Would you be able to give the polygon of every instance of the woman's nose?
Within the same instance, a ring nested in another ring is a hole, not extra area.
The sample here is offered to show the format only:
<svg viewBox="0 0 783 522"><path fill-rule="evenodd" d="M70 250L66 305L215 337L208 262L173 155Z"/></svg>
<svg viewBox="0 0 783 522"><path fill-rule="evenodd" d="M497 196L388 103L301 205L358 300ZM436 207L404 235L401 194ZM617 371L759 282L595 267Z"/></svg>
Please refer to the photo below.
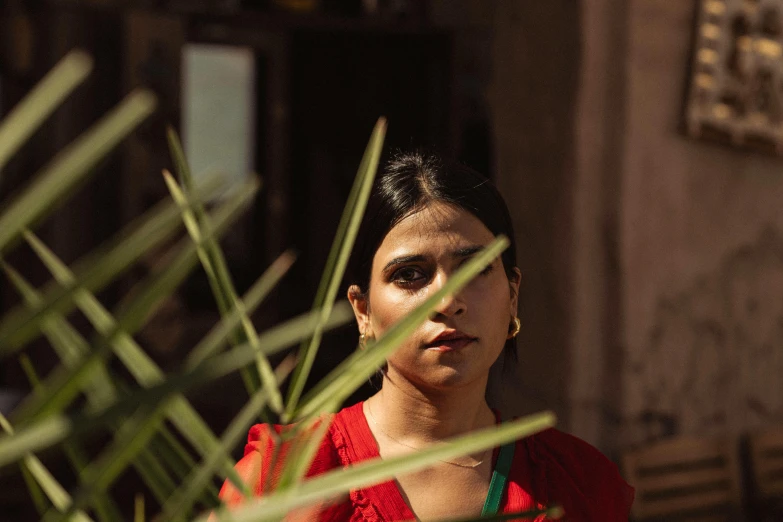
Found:
<svg viewBox="0 0 783 522"><path fill-rule="evenodd" d="M434 314L448 317L464 313L466 310L466 303L459 294L450 294L443 297L434 309Z"/></svg>
<svg viewBox="0 0 783 522"><path fill-rule="evenodd" d="M448 317L464 313L465 309L464 303L460 300L453 296L445 296L435 308L434 310L437 315Z"/></svg>

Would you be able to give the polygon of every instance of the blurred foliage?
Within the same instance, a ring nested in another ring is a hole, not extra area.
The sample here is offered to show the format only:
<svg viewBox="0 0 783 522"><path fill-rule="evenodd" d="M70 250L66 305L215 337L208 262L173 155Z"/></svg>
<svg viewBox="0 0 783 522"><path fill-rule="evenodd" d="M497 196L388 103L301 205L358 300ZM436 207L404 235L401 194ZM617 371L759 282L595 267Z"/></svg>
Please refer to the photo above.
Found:
<svg viewBox="0 0 783 522"><path fill-rule="evenodd" d="M236 475L231 453L258 417L294 424L285 437L299 448L286 462L277 488L232 510L231 520L281 520L289 511L450 458L496 446L553 425L553 415L544 412L398 458L372 461L307 480L303 478L329 423L323 421L386 360L389 355L426 317L443 296L456 292L509 244L502 236L464 266L439 292L373 344L354 353L305 395L303 391L323 332L352 320L350 306L335 299L379 163L386 125L382 118L373 130L341 221L312 311L259 333L249 317L295 261L288 251L271 264L244 296L237 295L218 240L254 199L259 183L252 180L222 196L220 204L208 210L202 202L213 195L214 181L195 186L175 130L167 134L178 178L163 172L171 198L148 211L115 237L69 267L33 232L34 227L94 172L94 166L155 110L155 95L143 89L134 92L42 168L19 196L0 210L0 266L24 301L0 319L0 357L22 356L34 390L7 419L0 414L0 467L21 465L33 502L45 521L118 520L117 500L108 491L130 466L136 470L161 508L154 521L205 519L210 512L225 514L217 496L217 483L227 479L249 498L251 489ZM196 344L178 370L166 375L133 337L164 301L199 266L207 275L222 319ZM79 51L68 55L0 124L0 169L91 72L92 59ZM185 396L187 391L234 372L241 372L250 398L222 435L214 434ZM139 282L114 310L107 309L94 295L129 270L141 257L176 238L183 225L187 235L177 240L161 268ZM27 243L51 274L52 282L38 289L4 259L21 242ZM64 452L78 476L78 485L69 493L35 454L44 450ZM29 342L44 336L60 359L59 366L39 380L25 350ZM67 315L78 308L94 329L88 339L69 322ZM110 434L109 441L90 459L82 448L97 433ZM145 501L134 492L127 493L135 498L134 521L145 520ZM128 382L107 364L116 357L134 381ZM291 352L274 368L269 358L286 350ZM293 371L287 399L279 387Z"/></svg>

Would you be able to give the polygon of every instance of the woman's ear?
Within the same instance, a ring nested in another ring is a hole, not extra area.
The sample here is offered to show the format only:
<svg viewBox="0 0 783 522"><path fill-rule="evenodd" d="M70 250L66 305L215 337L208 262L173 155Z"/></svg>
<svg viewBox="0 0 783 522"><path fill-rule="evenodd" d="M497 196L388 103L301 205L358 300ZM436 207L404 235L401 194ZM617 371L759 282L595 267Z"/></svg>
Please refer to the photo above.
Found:
<svg viewBox="0 0 783 522"><path fill-rule="evenodd" d="M369 325L369 304L366 294L362 293L358 285L352 285L348 288L347 297L353 309L360 332L368 336L369 337L372 333L368 331Z"/></svg>
<svg viewBox="0 0 783 522"><path fill-rule="evenodd" d="M513 318L517 316L518 304L519 290L521 282L521 272L518 267L514 267L512 271L513 275L509 278L510 296L510 312Z"/></svg>

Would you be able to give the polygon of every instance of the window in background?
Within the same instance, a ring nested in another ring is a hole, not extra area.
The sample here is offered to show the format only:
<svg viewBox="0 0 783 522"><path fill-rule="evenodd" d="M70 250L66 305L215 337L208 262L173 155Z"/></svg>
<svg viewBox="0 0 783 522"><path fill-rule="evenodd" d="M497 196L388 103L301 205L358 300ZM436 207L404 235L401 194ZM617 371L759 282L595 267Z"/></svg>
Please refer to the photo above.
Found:
<svg viewBox="0 0 783 522"><path fill-rule="evenodd" d="M183 145L197 184L205 176L217 173L223 180L223 187L227 189L243 182L254 168L255 122L255 57L251 48L219 45L189 44L183 50L182 87L182 121Z"/></svg>

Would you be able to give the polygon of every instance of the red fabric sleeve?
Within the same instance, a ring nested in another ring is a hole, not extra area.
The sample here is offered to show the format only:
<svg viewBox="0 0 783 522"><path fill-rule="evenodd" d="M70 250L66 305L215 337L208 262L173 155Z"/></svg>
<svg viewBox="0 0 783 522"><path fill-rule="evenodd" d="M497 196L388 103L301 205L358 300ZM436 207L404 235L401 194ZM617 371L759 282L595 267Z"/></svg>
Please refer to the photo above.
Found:
<svg viewBox="0 0 783 522"><path fill-rule="evenodd" d="M279 479L284 466L286 457L291 447L291 441L281 442L280 437L288 427L279 425L260 424L251 427L243 458L238 462L235 468L242 479L250 488L254 496L260 496L265 492L271 491ZM339 458L329 433L326 434L306 476L311 477L341 466ZM314 515L312 509L292 514L292 518L298 520L338 520L350 505L343 501L323 509L315 508L318 514ZM244 499L241 493L227 480L223 485L220 492L220 499L228 506L235 506L242 503ZM274 459L274 466L269 465Z"/></svg>
<svg viewBox="0 0 783 522"><path fill-rule="evenodd" d="M634 497L634 489L623 480L616 465L591 445L573 436L554 429L549 429L525 440L535 467L537 476L533 479L536 489L546 488L537 495L548 505L557 504L563 507L565 514L562 520L585 522L599 521L604 522L627 522Z"/></svg>

